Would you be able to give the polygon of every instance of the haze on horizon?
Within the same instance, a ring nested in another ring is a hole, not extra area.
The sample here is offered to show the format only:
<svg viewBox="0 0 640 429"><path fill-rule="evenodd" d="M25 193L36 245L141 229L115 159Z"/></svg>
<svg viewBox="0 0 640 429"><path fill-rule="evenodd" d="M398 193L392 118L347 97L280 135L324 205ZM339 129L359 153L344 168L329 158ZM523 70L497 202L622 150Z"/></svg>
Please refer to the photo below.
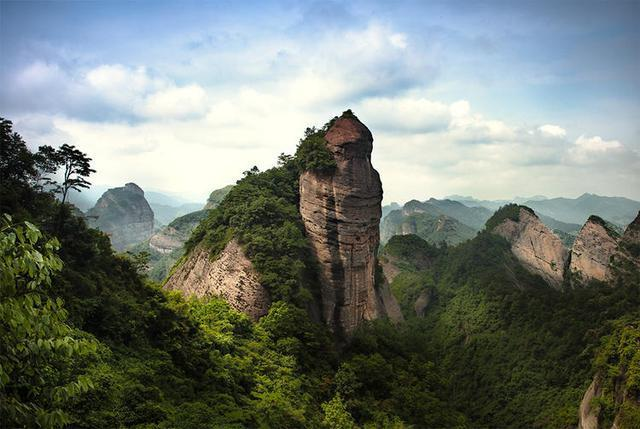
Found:
<svg viewBox="0 0 640 429"><path fill-rule="evenodd" d="M9 119L30 145L71 143L90 155L97 173L90 179L95 185L120 186L132 180L145 189L161 190L202 202L211 190L234 182L254 164L263 169L273 166L280 152L292 153L306 126L319 125L350 107L374 134L373 164L381 174L386 202L460 194L489 200L534 195L577 197L583 193L640 198L640 2L557 1L553 2L374 2L168 2L162 1L28 2L2 1L0 7L0 115Z"/></svg>

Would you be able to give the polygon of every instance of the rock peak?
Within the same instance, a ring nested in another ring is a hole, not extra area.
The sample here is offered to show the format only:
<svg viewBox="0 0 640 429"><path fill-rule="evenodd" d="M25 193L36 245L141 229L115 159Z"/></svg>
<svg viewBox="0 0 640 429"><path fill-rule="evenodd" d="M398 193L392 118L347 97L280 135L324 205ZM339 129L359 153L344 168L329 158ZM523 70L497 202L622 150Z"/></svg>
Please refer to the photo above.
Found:
<svg viewBox="0 0 640 429"><path fill-rule="evenodd" d="M502 209L504 217L498 225L493 228L493 232L505 238L511 245L512 252L522 265L532 273L540 275L553 287L560 288L563 281L565 266L568 260L568 253L561 241L551 230L544 225L529 207L512 205Z"/></svg>
<svg viewBox="0 0 640 429"><path fill-rule="evenodd" d="M606 221L598 216L591 215L580 230L574 242L571 250L570 269L572 276L572 282L577 283L594 279L600 281L607 281L610 277L610 272L609 265L612 257L615 253L618 245L618 234L607 225Z"/></svg>
<svg viewBox="0 0 640 429"><path fill-rule="evenodd" d="M380 179L370 160L373 138L369 129L347 110L340 118L334 120L325 136L327 146L336 162L336 168L329 174L306 171L300 177L300 212L312 250L319 263L320 272L323 320L334 330L349 335L363 320L371 320L385 315L401 317L397 304L388 290L388 284L376 285L377 260L376 254L380 239L379 226L381 215L382 187Z"/></svg>
<svg viewBox="0 0 640 429"><path fill-rule="evenodd" d="M353 115L343 115L334 122L325 135L325 139L329 148L337 147L353 144L360 144L366 146L369 155L371 155L373 138L369 129Z"/></svg>
<svg viewBox="0 0 640 429"><path fill-rule="evenodd" d="M136 193L142 195L144 195L144 191L136 184L132 182L128 182L130 183L126 183L124 188L128 191Z"/></svg>

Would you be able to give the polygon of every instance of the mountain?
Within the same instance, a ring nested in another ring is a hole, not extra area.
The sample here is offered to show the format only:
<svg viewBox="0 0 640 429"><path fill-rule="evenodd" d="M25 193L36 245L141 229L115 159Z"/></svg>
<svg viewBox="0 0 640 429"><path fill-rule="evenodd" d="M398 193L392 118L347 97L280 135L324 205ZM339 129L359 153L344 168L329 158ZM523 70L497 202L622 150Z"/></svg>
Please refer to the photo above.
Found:
<svg viewBox="0 0 640 429"><path fill-rule="evenodd" d="M155 215L155 219L163 225L166 225L175 219L179 217L202 209L202 203L188 203L177 206L171 206L155 203L149 203Z"/></svg>
<svg viewBox="0 0 640 429"><path fill-rule="evenodd" d="M564 279L564 271L569 259L569 255L560 238L551 231L536 215L530 208L513 204L503 207L495 213L487 223L487 230L504 238L509 242L512 253L524 267L532 273L539 275L555 288L560 289Z"/></svg>
<svg viewBox="0 0 640 429"><path fill-rule="evenodd" d="M621 197L607 197L586 193L575 199L565 198L555 198L542 201L529 201L523 204L538 212L563 222L578 224L584 224L591 215L598 216L621 227L624 227L633 221L640 208L640 202Z"/></svg>
<svg viewBox="0 0 640 429"><path fill-rule="evenodd" d="M321 288L323 319L335 331L351 335L361 322L388 316L396 319L400 318L400 311L386 284L376 281L377 258L376 253L381 240L379 227L381 215L382 184L378 173L371 164L371 154L373 147L373 138L370 130L353 115L344 114L328 128L325 137L327 155L336 165L325 169L308 168L299 176L300 213L313 255L320 265L319 276Z"/></svg>
<svg viewBox="0 0 640 429"><path fill-rule="evenodd" d="M474 237L455 246L433 246L416 235L395 235L379 250L381 181L371 164L372 136L350 111L319 129L308 128L294 156L280 156L278 166L265 171L249 169L217 207L174 221L154 243L159 254L181 254L164 289L147 277L144 255L114 252L105 233L87 227L84 217L34 185L32 164L48 154L32 154L6 121L0 121L0 139L8 162L0 162L0 205L5 213L0 230L0 333L2 373L0 427L82 427L233 428L391 428L634 428L640 426L640 241L640 212L619 238L614 226L593 216L582 226L572 252L594 276L583 281L565 270L561 288L556 286L560 262L567 251L532 209L514 204L499 209ZM129 185L104 193L105 207L128 209L147 200L139 186ZM412 202L405 207L410 214L443 214L443 205L433 202ZM611 274L601 282L595 277L607 260ZM180 250L176 246L199 220L198 225Z"/></svg>
<svg viewBox="0 0 640 429"><path fill-rule="evenodd" d="M398 203L394 202L391 202L390 204L382 206L382 211L381 218L383 218L388 215L392 211L400 209L401 207Z"/></svg>
<svg viewBox="0 0 640 429"><path fill-rule="evenodd" d="M381 227L381 239L384 244L394 235L403 234L416 234L432 244L438 244L442 242L453 245L458 244L473 237L483 226L493 212L483 207L468 207L459 202L450 200L437 200L432 198L424 202L413 200L406 203L402 209L392 211L383 219Z"/></svg>
<svg viewBox="0 0 640 429"><path fill-rule="evenodd" d="M164 281L174 264L182 255L184 251L183 247L185 243L189 238L194 229L207 217L210 210L216 208L232 187L230 186L212 191L211 195L204 209L191 212L173 219L168 225L162 226L147 240L140 243L131 249L132 252L147 252L149 255L149 269L148 274L151 279L160 282Z"/></svg>
<svg viewBox="0 0 640 429"><path fill-rule="evenodd" d="M493 211L483 207L468 207L457 201L447 199L441 200L431 198L425 202L438 208L441 213L457 220L466 225L478 230L482 229L487 221L492 215Z"/></svg>
<svg viewBox="0 0 640 429"><path fill-rule="evenodd" d="M569 270L572 276L572 280L579 280L585 282L593 279L601 281L609 280L611 274L609 265L617 249L620 235L601 218L592 214L580 230L575 240L571 249Z"/></svg>
<svg viewBox="0 0 640 429"><path fill-rule="evenodd" d="M114 249L123 250L130 246L146 240L154 233L154 213L146 199L143 190L134 183L128 183L123 187L109 189L101 196L94 207L87 212L87 218L91 226L108 234Z"/></svg>
<svg viewBox="0 0 640 429"><path fill-rule="evenodd" d="M457 220L448 216L425 211L403 210L394 210L384 218L381 225L381 241L383 244L390 240L393 236L400 235L414 234L432 244L439 244L444 242L450 245L456 245L473 237L478 231L464 224Z"/></svg>
<svg viewBox="0 0 640 429"><path fill-rule="evenodd" d="M342 117L334 119L320 131L310 130L299 146L296 155L279 166L263 172L251 171L230 190L219 207L210 211L209 215L196 229L186 245L186 252L163 288L201 297L224 296L232 307L257 320L268 311L272 302L293 301L306 308L315 319L321 321L340 337L349 337L363 321L386 317L401 317L399 309L385 282L376 276L382 192L379 176L371 164L372 134L351 112L345 112Z"/></svg>
<svg viewBox="0 0 640 429"><path fill-rule="evenodd" d="M233 187L235 185L228 185L224 187L213 191L212 191L208 198L206 203L204 209L212 209L218 206Z"/></svg>

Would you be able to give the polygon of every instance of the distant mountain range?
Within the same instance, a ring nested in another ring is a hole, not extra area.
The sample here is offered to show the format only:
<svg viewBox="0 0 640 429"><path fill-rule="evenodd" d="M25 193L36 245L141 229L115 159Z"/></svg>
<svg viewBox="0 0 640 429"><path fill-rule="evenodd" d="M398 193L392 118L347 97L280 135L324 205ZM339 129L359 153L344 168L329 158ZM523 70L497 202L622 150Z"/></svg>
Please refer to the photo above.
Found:
<svg viewBox="0 0 640 429"><path fill-rule="evenodd" d="M634 219L640 209L640 202L621 197L606 197L588 193L576 198L547 198L543 196L526 197L517 197L512 200L479 200L469 196L454 195L442 200L432 198L423 202L415 200L409 201L402 207L396 203L392 203L382 208L383 216L381 223L381 239L384 244L392 235L416 234L431 243L436 244L443 241L449 244L456 244L471 238L484 227L485 223L497 209L512 202L527 206L534 210L542 222L555 232L563 241L569 247L582 226L590 216L596 215L623 229Z"/></svg>
<svg viewBox="0 0 640 429"><path fill-rule="evenodd" d="M381 240L383 244L395 235L416 234L428 242L434 244L445 242L450 245L455 245L474 237L493 212L485 207L468 207L459 202L450 200L438 200L432 198L424 202L413 200L406 203L402 209L391 210L394 206L383 208L383 212L387 212L381 223Z"/></svg>
<svg viewBox="0 0 640 429"><path fill-rule="evenodd" d="M539 215L550 217L561 222L582 225L592 215L596 215L623 228L632 222L640 209L640 202L622 197L613 197L601 196L594 194L586 193L577 198L547 198L543 196L536 196L528 199L517 197L511 201L503 200L478 200L471 197L451 196L447 198L460 202L469 207L483 207L495 210L508 203L512 202L530 207Z"/></svg>

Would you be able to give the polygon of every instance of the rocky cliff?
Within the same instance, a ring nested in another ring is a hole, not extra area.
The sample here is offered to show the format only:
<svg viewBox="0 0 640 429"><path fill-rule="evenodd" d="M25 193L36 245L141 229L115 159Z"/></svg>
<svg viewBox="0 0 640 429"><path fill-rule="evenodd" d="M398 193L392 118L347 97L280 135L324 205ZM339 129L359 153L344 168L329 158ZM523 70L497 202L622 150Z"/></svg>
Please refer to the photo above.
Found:
<svg viewBox="0 0 640 429"><path fill-rule="evenodd" d="M123 187L110 189L103 194L94 207L87 212L87 217L91 226L108 234L111 240L112 246L117 250L123 250L130 246L146 240L154 233L154 214L144 195L144 191L134 183L128 183Z"/></svg>
<svg viewBox="0 0 640 429"><path fill-rule="evenodd" d="M221 252L213 260L210 256L210 250L203 246L194 249L185 262L173 273L163 287L167 290L178 290L189 296L204 297L217 296L225 299L233 309L246 313L252 320L257 320L268 312L271 302L269 292L259 283L259 275L235 238L230 240Z"/></svg>
<svg viewBox="0 0 640 429"><path fill-rule="evenodd" d="M380 240L379 229L381 213L382 187L378 172L372 167L371 158L373 138L368 128L352 115L344 115L333 123L325 135L326 146L337 164L331 171L305 171L299 179L300 201L300 212L312 251L319 263L320 272L323 318L332 329L349 334L363 321L385 316L401 317L393 296L389 292L386 282L376 283L377 260L376 255Z"/></svg>
<svg viewBox="0 0 640 429"><path fill-rule="evenodd" d="M618 260L624 260L627 264L628 268L640 270L640 211L635 219L628 225L621 238L619 243L618 254L617 256Z"/></svg>
<svg viewBox="0 0 640 429"><path fill-rule="evenodd" d="M565 266L568 260L568 252L559 237L543 224L531 209L521 206L512 205L503 209L513 212L510 216L506 216L502 219L495 219L503 215L499 210L488 223L500 221L492 228L493 232L507 239L511 245L511 250L520 263L531 272L539 275L554 287L559 288L563 280Z"/></svg>
<svg viewBox="0 0 640 429"><path fill-rule="evenodd" d="M577 236L572 246L570 260L570 269L573 278L580 279L584 281L594 280L604 281L608 280L610 276L609 264L617 249L619 236L615 231L608 227L605 221L597 216L591 216L583 226Z"/></svg>

